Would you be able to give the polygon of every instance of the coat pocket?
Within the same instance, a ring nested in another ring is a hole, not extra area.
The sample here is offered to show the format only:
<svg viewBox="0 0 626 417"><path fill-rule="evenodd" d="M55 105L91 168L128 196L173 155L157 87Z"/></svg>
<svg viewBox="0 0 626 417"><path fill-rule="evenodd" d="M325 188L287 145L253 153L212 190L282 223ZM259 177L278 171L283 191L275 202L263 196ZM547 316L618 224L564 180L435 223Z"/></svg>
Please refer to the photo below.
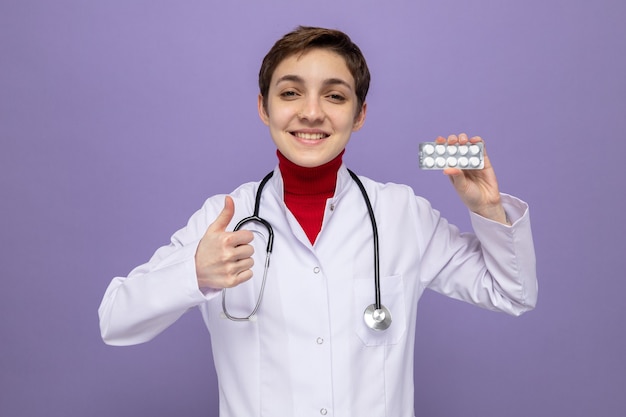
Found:
<svg viewBox="0 0 626 417"><path fill-rule="evenodd" d="M365 311L368 306L374 303L375 299L375 288L373 279L354 279L354 297L355 301L354 318L354 322L356 326L356 333L364 345L369 346L392 345L397 344L406 333L406 314L403 279L401 275L392 275L394 276L381 277L381 304L387 308L391 314L392 320L390 327L385 330L374 330L367 326L363 316Z"/></svg>

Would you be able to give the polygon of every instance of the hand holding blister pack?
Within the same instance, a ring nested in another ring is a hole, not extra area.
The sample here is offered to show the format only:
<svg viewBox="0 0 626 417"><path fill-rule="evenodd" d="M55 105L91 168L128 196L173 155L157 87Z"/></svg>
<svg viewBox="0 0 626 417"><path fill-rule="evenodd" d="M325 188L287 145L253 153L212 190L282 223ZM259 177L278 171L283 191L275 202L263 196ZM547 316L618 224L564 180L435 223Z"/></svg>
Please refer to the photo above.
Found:
<svg viewBox="0 0 626 417"><path fill-rule="evenodd" d="M450 145L449 144L434 142L424 142L419 145L419 168L427 170L442 170L448 168L456 168L465 170L476 169L482 169L484 166L484 145L482 142Z"/></svg>

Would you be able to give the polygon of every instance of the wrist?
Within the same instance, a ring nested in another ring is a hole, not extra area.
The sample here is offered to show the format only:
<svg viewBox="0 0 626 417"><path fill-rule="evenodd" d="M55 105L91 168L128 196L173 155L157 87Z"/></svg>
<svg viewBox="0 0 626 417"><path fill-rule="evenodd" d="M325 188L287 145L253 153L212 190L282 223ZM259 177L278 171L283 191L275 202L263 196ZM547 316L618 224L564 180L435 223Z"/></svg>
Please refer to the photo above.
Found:
<svg viewBox="0 0 626 417"><path fill-rule="evenodd" d="M475 213L487 219L503 224L508 225L512 224L502 204L498 204L497 206L482 208L481 210L477 210L473 211Z"/></svg>

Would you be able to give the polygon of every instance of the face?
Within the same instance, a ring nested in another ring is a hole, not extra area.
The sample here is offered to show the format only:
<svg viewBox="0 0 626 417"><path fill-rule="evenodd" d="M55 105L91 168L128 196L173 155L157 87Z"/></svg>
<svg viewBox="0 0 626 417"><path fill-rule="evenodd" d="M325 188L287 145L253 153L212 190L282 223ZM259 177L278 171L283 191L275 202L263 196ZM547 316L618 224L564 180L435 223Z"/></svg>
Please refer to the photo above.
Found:
<svg viewBox="0 0 626 417"><path fill-rule="evenodd" d="M365 119L366 105L357 108L354 80L343 58L332 51L321 49L313 49L301 55L292 55L281 62L276 68L272 76L267 99L267 107L263 107L263 97L259 96L258 103L259 114L262 120L269 128L272 139L281 153L292 162L302 167L316 167L331 161L346 147L352 133L360 129Z"/></svg>

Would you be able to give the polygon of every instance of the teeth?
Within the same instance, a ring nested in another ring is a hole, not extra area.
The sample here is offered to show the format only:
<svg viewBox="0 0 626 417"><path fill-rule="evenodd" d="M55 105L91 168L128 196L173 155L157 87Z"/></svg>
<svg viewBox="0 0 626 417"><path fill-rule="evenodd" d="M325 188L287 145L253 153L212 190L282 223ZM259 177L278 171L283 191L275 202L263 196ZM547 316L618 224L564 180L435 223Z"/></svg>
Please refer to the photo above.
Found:
<svg viewBox="0 0 626 417"><path fill-rule="evenodd" d="M309 140L318 140L326 137L327 135L323 133L306 133L296 132L295 135L299 138Z"/></svg>

